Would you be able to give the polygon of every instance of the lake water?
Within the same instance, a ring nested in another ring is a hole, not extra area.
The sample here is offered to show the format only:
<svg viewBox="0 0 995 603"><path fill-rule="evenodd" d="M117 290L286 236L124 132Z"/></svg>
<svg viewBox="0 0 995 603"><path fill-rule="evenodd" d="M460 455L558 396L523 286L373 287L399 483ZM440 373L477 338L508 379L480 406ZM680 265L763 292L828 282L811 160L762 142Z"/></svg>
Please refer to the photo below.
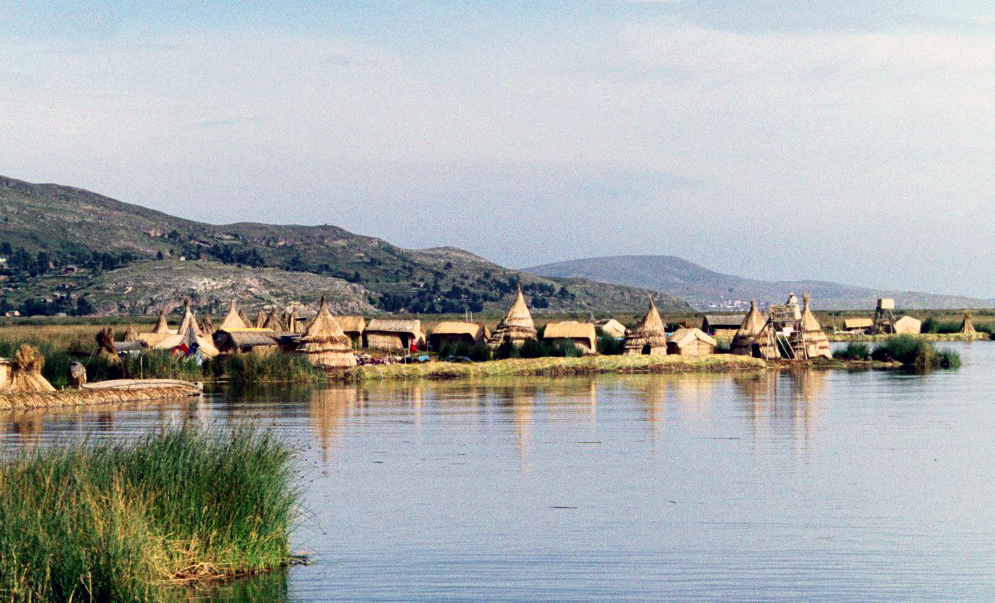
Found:
<svg viewBox="0 0 995 603"><path fill-rule="evenodd" d="M217 592L214 598L247 601L878 601L995 600L995 408L990 381L995 366L995 343L938 344L959 351L966 363L961 370L915 375L897 372L797 371L742 375L641 376L372 385L323 389L279 389L221 393L198 400L100 410L0 414L5 449L85 438L130 437L161 425L193 420L216 426L248 419L274 428L300 449L308 513L293 536L294 549L308 553L314 563Z"/></svg>

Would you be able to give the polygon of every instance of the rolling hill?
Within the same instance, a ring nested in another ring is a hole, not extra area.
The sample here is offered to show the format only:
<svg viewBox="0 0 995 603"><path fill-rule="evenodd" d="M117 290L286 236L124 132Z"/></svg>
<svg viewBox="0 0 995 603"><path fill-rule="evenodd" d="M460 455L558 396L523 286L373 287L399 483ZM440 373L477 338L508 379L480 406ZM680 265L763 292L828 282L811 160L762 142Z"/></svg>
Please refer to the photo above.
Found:
<svg viewBox="0 0 995 603"><path fill-rule="evenodd" d="M299 302L311 308L324 293L344 312L462 313L466 311L496 313L506 310L519 284L536 312L640 311L645 305L646 290L579 279L537 276L503 267L466 251L449 247L410 251L373 237L357 235L332 225L310 226L245 223L213 225L180 218L73 187L51 184L34 184L0 176L0 309L27 307L38 313L75 310L105 314L146 313L175 306L188 295L200 309L222 308L234 295L250 310ZM656 296L662 310L688 311L686 302L667 295Z"/></svg>
<svg viewBox="0 0 995 603"><path fill-rule="evenodd" d="M699 310L742 310L748 307L749 299L756 299L760 304L783 303L789 292L812 294L813 308L823 310L873 310L878 297L893 297L899 307L907 309L991 308L995 305L992 300L905 291L879 290L821 281L763 281L722 274L674 256L614 256L582 259L525 268L526 272L548 277L589 279L596 281L663 291L686 300Z"/></svg>

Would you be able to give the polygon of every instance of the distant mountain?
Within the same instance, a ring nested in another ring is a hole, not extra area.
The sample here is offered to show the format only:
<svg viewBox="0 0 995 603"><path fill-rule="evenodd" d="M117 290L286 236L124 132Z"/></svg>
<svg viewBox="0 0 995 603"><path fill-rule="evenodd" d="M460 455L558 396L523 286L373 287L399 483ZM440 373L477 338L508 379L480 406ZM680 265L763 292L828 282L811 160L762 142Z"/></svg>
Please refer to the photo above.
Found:
<svg viewBox="0 0 995 603"><path fill-rule="evenodd" d="M850 309L873 310L878 297L893 297L898 307L908 309L991 308L995 305L992 300L904 291L879 290L821 281L783 281L767 282L718 273L678 257L670 256L614 256L574 260L526 268L526 272L547 277L588 279L601 282L649 289L663 292L683 299L699 310L741 310L747 308L751 297L763 305L784 302L789 292L808 292L812 297L813 309L838 310Z"/></svg>
<svg viewBox="0 0 995 603"><path fill-rule="evenodd" d="M52 184L33 184L0 176L0 309L30 307L32 313L83 310L107 314L154 311L158 307L172 307L186 294L202 309L225 307L233 295L249 310L304 301L310 306L324 293L344 312L462 313L466 311L495 313L506 310L519 283L535 312L556 311L588 312L639 311L645 307L646 290L579 279L541 277L503 267L455 247L407 251L375 237L360 236L334 226L308 226L244 223L213 225L183 219L80 189ZM681 311L691 309L684 301L668 296L657 297L662 309Z"/></svg>

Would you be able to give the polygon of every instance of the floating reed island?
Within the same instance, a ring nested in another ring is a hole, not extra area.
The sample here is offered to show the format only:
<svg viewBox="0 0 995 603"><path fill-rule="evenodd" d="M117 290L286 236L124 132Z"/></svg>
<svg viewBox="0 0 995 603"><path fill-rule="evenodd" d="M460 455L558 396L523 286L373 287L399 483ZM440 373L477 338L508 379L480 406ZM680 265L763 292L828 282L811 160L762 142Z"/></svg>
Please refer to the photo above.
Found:
<svg viewBox="0 0 995 603"><path fill-rule="evenodd" d="M286 566L291 560L288 534L300 506L292 449L271 434L241 427L222 433L187 426L178 430L151 433L133 444L81 444L26 453L0 463L0 600L12 603L90 601L113 602L154 602L187 598L180 586L252 575Z"/></svg>

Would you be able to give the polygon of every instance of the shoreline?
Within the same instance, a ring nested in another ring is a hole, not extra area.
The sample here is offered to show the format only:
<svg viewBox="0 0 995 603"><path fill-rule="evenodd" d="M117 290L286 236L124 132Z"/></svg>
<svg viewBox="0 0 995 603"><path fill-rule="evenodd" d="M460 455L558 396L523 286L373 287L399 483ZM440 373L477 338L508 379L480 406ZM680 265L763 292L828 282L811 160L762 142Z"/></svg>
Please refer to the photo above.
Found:
<svg viewBox="0 0 995 603"><path fill-rule="evenodd" d="M0 394L0 410L20 410L36 408L56 408L150 401L171 398L196 396L203 392L194 384L181 384L177 383L163 386L131 389L110 387L104 388L66 389L53 392L27 393L10 393Z"/></svg>

